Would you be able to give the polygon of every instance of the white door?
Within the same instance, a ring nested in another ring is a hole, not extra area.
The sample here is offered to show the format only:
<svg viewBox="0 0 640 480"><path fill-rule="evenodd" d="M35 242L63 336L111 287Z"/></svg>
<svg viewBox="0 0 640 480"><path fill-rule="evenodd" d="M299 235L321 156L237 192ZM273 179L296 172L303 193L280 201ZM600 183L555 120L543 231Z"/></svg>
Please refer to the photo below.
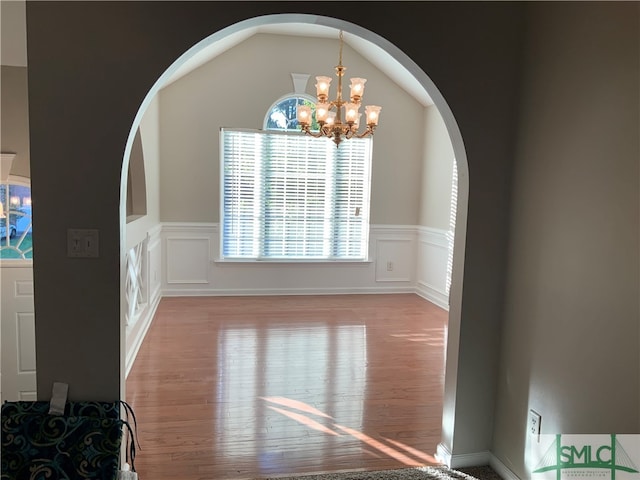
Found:
<svg viewBox="0 0 640 480"><path fill-rule="evenodd" d="M0 184L0 373L0 401L36 400L36 378L35 321L34 317L31 218L31 195L28 179L11 177Z"/></svg>
<svg viewBox="0 0 640 480"><path fill-rule="evenodd" d="M36 400L35 330L33 298L33 274L31 261L12 261L20 264L7 266L7 261L1 262L6 265L0 266L0 314L1 326L0 330L1 356L1 401Z"/></svg>

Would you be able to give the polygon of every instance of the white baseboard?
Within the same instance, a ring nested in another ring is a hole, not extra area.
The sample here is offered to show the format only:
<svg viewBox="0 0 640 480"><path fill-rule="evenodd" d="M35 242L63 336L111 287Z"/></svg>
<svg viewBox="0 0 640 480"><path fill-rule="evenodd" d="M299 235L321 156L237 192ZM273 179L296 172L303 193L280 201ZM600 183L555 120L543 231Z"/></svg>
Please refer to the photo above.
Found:
<svg viewBox="0 0 640 480"><path fill-rule="evenodd" d="M449 300L448 296L444 293L422 282L418 282L415 291L416 294L422 297L449 312Z"/></svg>
<svg viewBox="0 0 640 480"><path fill-rule="evenodd" d="M491 456L491 454L488 450L483 452L480 452L464 454L455 455L455 454L451 456L451 463L450 467L455 469L459 468L481 466L485 465L489 465Z"/></svg>
<svg viewBox="0 0 640 480"><path fill-rule="evenodd" d="M489 465L503 480L520 480L520 478L516 475L501 461L489 451L457 455L452 454L448 448L440 442L437 447L436 455L436 459L445 465L452 469L470 467Z"/></svg>
<svg viewBox="0 0 640 480"><path fill-rule="evenodd" d="M491 454L489 464L498 475L504 480L522 480L518 476L513 473L502 461L498 459L495 455Z"/></svg>
<svg viewBox="0 0 640 480"><path fill-rule="evenodd" d="M135 359L150 326L162 296L159 290L153 294L152 302L147 310L145 315L140 318L137 322L142 322L141 328L137 329L137 334L132 343L130 349L126 352L125 369L125 379L127 378L134 363Z"/></svg>
<svg viewBox="0 0 640 480"><path fill-rule="evenodd" d="M415 289L410 286L400 286L398 287L388 286L382 287L342 288L305 288L293 289L289 288L281 289L269 289L265 288L253 289L164 289L161 295L166 297L185 296L267 296L290 295L330 295L353 294L382 294L405 293L415 293Z"/></svg>

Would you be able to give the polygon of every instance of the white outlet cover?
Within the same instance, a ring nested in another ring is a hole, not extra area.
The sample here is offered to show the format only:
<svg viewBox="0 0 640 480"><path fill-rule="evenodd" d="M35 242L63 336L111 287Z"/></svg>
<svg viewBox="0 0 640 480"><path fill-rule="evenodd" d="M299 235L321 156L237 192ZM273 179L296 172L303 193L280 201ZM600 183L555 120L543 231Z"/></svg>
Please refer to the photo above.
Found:
<svg viewBox="0 0 640 480"><path fill-rule="evenodd" d="M528 429L530 434L535 436L539 436L541 432L541 415L532 408L529 412L529 418Z"/></svg>

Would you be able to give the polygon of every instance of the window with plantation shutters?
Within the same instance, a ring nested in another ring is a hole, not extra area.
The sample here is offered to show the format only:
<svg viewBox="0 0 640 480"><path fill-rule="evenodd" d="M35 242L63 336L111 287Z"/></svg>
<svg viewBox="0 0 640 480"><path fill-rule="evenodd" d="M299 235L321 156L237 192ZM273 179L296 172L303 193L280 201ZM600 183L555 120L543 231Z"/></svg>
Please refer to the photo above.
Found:
<svg viewBox="0 0 640 480"><path fill-rule="evenodd" d="M343 141L338 149L333 142L323 138L317 139L298 133L287 132L222 129L221 134L221 251L222 259L291 260L366 260L368 250L371 138Z"/></svg>

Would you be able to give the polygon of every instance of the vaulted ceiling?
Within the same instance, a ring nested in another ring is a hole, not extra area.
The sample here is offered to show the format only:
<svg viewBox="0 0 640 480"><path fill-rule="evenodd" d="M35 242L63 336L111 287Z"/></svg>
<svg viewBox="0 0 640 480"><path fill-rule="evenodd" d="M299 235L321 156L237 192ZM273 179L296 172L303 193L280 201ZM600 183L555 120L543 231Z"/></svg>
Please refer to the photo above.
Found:
<svg viewBox="0 0 640 480"><path fill-rule="evenodd" d="M222 39L204 47L196 52L169 77L165 85L173 82L228 50L259 33L338 39L339 31L334 28L322 25L302 23L283 23L250 27L230 34ZM425 107L434 103L424 88L416 78L405 69L402 65L383 49L369 41L352 34L345 32L343 41L347 44L406 91Z"/></svg>

